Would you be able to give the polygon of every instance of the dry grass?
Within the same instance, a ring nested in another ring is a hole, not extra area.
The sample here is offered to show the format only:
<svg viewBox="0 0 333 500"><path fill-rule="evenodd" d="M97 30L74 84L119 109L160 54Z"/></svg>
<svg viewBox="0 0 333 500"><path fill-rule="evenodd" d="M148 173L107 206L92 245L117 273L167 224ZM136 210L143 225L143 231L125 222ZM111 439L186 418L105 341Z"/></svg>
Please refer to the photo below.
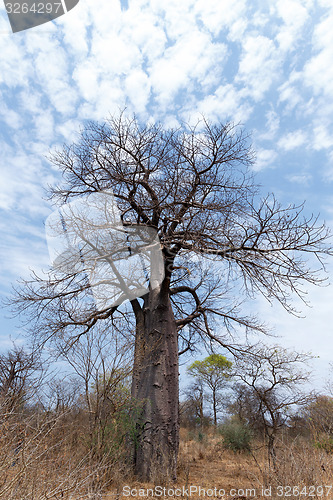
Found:
<svg viewBox="0 0 333 500"><path fill-rule="evenodd" d="M216 488L216 493L211 498L238 499L264 499L263 489L266 493L266 497L275 500L282 498L295 498L302 499L325 498L329 499L333 498L333 491L324 488L322 495L320 487L333 484L333 456L315 448L306 439L282 439L278 442L277 451L277 470L268 467L267 452L264 443L256 442L251 453L235 453L223 447L221 437L212 431L207 432L202 436L181 429L181 436L178 472L178 479L176 484L161 485L174 489L183 487L189 491L190 486L196 486L206 490L205 498L202 491L200 496L192 490L191 499L208 498L212 491L207 491ZM139 494L139 489L145 490L154 488L155 484L132 481L126 483ZM122 497L122 488L113 489L105 498L109 500ZM184 495L175 496L169 495L164 498L186 498L186 490ZM225 490L225 495L219 494L219 490ZM289 491L289 486L299 488Z"/></svg>
<svg viewBox="0 0 333 500"><path fill-rule="evenodd" d="M56 499L73 500L94 499L102 498L106 488L118 478L122 480L126 477L126 470L121 452L98 455L88 446L86 437L87 433L83 421L68 414L61 415L44 415L40 421L36 421L35 417L29 417L21 418L19 425L16 418L7 419L0 424L0 499L9 500L37 500Z"/></svg>
<svg viewBox="0 0 333 500"><path fill-rule="evenodd" d="M263 499L263 488L271 500L282 498L333 498L333 491L326 497L327 489L322 492L318 487L333 484L333 456L325 451L314 447L308 439L302 438L292 439L287 436L279 441L277 447L277 466L275 470L268 467L267 452L263 442L255 442L251 453L236 453L224 448L221 436L211 429L200 433L181 429L181 436L177 484L169 483L163 478L156 479L155 484L139 483L131 475L129 466L116 454L98 459L86 452L85 446L80 437L80 428L83 436L82 426L79 421L77 435L73 434L73 422L69 422L66 430L66 419L60 419L35 426L36 432L26 438L24 449L15 455L14 450L16 431L3 433L0 438L0 498L7 500L35 500L58 499L67 500L102 499L107 500L134 497L123 495L123 488L126 484L140 496L139 490L153 489L157 485L171 489L179 488L177 496L167 495L162 498L187 498L186 489L190 494L190 498L194 500L201 498L248 499ZM190 490L191 486L201 487L206 493L206 497ZM287 486L296 486L299 490L290 491ZM216 487L216 495L212 492Z"/></svg>

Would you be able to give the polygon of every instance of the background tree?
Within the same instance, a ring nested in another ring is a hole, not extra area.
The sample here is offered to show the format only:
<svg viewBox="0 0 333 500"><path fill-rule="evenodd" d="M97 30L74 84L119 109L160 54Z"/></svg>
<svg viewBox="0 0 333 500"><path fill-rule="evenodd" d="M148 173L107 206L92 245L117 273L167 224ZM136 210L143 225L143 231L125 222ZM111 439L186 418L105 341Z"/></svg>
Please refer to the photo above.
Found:
<svg viewBox="0 0 333 500"><path fill-rule="evenodd" d="M193 128L185 126L175 130L166 130L159 124L143 125L136 120L119 115L103 124L89 123L76 143L52 154L51 161L63 174L63 183L52 190L53 201L61 204L88 194L112 189L125 227L150 226L158 232L163 256L164 280L156 287L152 288L140 299L134 299L128 304L97 310L92 299L90 285L85 272L50 270L48 276L33 276L18 293L16 303L19 310L30 314L32 332L41 342L61 340L68 347L102 321L111 330L119 320L135 331L135 347L131 395L142 402L142 414L139 422L140 436L135 455L135 470L144 480L152 477L154 467L175 478L179 436L178 393L178 354L190 351L201 341L208 347L219 345L234 353L240 350L229 334L233 328L264 330L263 325L253 317L244 315L241 291L248 297L260 293L270 300L275 299L289 311L293 310L290 301L291 292L303 297L303 285L321 283L322 257L332 252L326 244L328 230L312 216L305 217L302 206L281 206L272 195L259 200L251 169L254 157L245 132L231 124L210 124L204 120ZM317 262L305 261L312 255Z"/></svg>
<svg viewBox="0 0 333 500"><path fill-rule="evenodd" d="M211 423L210 417L205 413L204 408L204 389L203 382L200 380L192 382L185 392L186 398L180 402L180 423L186 426L190 425L190 426L194 427L199 424L201 428Z"/></svg>
<svg viewBox="0 0 333 500"><path fill-rule="evenodd" d="M275 442L278 431L286 424L293 408L297 409L308 404L312 395L302 390L302 384L309 381L309 372L304 369L304 365L313 357L311 355L289 351L278 346L271 347L259 346L252 350L245 356L239 358L235 364L235 376L240 382L237 391L237 398L231 409L244 421L256 430L263 431L267 439L267 444L269 461L276 467L276 459Z"/></svg>
<svg viewBox="0 0 333 500"><path fill-rule="evenodd" d="M213 411L213 421L216 428L217 424L217 414L221 406L222 401L221 398L221 391L226 388L227 382L230 379L231 375L232 362L228 361L225 356L218 354L212 354L201 361L194 361L187 369L188 373L194 377L205 386L209 389L211 402Z"/></svg>
<svg viewBox="0 0 333 500"><path fill-rule="evenodd" d="M305 420L306 426L312 436L317 447L325 449L328 453L332 453L333 449L333 398L326 395L315 395L315 397L303 408L300 416Z"/></svg>
<svg viewBox="0 0 333 500"><path fill-rule="evenodd" d="M75 375L77 382L77 386L81 388L82 394L80 407L88 413L88 430L90 451L94 454L102 456L107 449L117 444L117 441L125 439L125 421L129 419L132 406L132 400L130 392L130 378L133 353L133 346L129 335L120 336L116 330L105 330L100 326L90 331L76 342L70 349L64 350L62 344L58 343L54 356L66 362L71 368ZM81 425L85 427L85 420ZM123 416L124 421L120 422Z"/></svg>
<svg viewBox="0 0 333 500"><path fill-rule="evenodd" d="M40 378L41 372L41 368L40 361L34 352L29 352L22 347L15 346L6 353L0 355L0 400L2 413L9 414L20 409L22 410L25 400L31 398Z"/></svg>

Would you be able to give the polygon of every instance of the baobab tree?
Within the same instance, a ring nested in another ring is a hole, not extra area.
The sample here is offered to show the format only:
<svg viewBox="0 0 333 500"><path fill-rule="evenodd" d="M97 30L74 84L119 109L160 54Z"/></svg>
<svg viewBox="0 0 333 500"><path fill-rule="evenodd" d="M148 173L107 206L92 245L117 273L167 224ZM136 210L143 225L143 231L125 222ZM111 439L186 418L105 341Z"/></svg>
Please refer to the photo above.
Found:
<svg viewBox="0 0 333 500"><path fill-rule="evenodd" d="M251 168L254 158L248 137L241 128L230 124L211 124L204 120L195 127L166 130L159 124L142 125L135 118L129 119L122 114L102 124L89 123L76 142L51 155L51 161L63 174L63 183L51 190L53 202L63 204L95 193L112 190L124 228L139 226L153 228L158 235L163 259L163 278L160 283L148 287L146 293L125 303L96 308L92 299L92 287L86 274L75 269L51 269L47 277L34 275L17 293L16 305L31 316L32 331L44 341L60 340L69 348L75 344L75 340L102 322L113 327L121 320L128 323L120 329L131 331L131 318L135 334L132 395L141 402L142 409L138 426L139 437L134 456L136 473L143 479L151 479L153 466L175 478L179 437L178 398L178 355L193 349L200 342L210 347L215 343L234 353L237 349L230 337L231 328L264 330L263 325L254 317L246 316L235 298L241 288L249 296L260 293L270 300L275 299L289 311L293 311L290 299L291 292L302 296L304 283L321 283L322 257L332 252L327 244L328 230L313 217L303 216L303 206L281 206L272 195L259 199ZM310 265L302 258L314 256L315 264Z"/></svg>

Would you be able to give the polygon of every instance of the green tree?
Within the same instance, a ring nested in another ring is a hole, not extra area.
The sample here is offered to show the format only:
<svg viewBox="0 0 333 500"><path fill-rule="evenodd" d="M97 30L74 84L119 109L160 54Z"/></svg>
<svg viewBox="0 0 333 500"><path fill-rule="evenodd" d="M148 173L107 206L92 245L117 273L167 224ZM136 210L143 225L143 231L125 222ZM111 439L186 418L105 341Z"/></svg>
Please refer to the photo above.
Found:
<svg viewBox="0 0 333 500"><path fill-rule="evenodd" d="M214 425L217 426L217 415L218 411L221 406L221 402L220 391L226 387L226 383L231 377L232 362L230 361L224 356L220 354L212 354L204 359L203 361L195 361L187 369L188 373L193 376L199 381L200 381L208 388L211 393L211 400L212 404Z"/></svg>

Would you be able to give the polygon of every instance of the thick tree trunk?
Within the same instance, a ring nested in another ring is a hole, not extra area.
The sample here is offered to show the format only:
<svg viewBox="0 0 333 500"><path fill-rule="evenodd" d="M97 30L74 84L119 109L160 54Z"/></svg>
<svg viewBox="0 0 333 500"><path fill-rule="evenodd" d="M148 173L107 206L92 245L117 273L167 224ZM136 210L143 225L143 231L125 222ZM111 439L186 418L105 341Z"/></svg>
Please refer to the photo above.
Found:
<svg viewBox="0 0 333 500"><path fill-rule="evenodd" d="M153 290L146 296L143 310L137 317L137 324L135 354L132 388L132 396L141 402L141 412L138 424L139 435L135 451L135 472L141 480L155 480L167 476L171 479L176 479L176 470L179 441L179 391L178 368L178 342L176 325L168 293L161 291L161 287Z"/></svg>

